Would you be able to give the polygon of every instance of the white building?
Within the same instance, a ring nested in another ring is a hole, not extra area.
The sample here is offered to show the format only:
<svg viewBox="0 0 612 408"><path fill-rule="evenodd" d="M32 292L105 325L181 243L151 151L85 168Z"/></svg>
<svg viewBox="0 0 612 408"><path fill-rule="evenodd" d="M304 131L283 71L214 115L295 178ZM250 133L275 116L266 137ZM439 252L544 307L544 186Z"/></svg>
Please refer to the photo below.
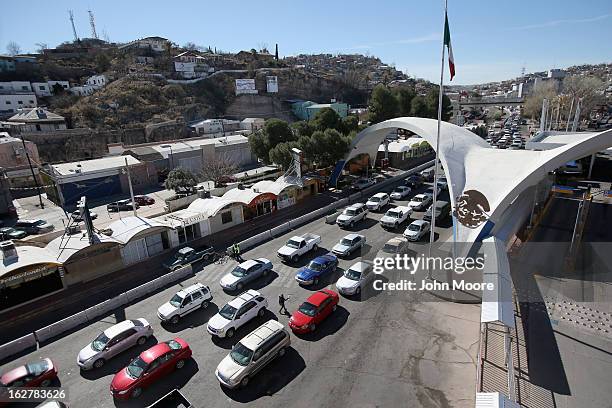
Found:
<svg viewBox="0 0 612 408"><path fill-rule="evenodd" d="M32 88L30 82L26 81L11 81L9 82L0 82L0 93L32 93Z"/></svg>
<svg viewBox="0 0 612 408"><path fill-rule="evenodd" d="M69 89L69 81L47 81L45 82L32 82L31 87L36 96L41 97L46 97L54 95L54 88L57 83L65 90Z"/></svg>
<svg viewBox="0 0 612 408"><path fill-rule="evenodd" d="M34 93L25 93L21 94L0 94L0 111L4 111L15 112L21 108L28 108L37 107L37 99Z"/></svg>
<svg viewBox="0 0 612 408"><path fill-rule="evenodd" d="M17 114L8 119L8 122L11 122L20 124L21 130L25 132L50 132L60 130L66 130L66 125L64 117L39 107L39 108L20 109Z"/></svg>
<svg viewBox="0 0 612 408"><path fill-rule="evenodd" d="M108 81L106 76L104 75L94 75L86 80L86 85L88 85L94 88L95 89L99 89L103 87L107 84Z"/></svg>
<svg viewBox="0 0 612 408"><path fill-rule="evenodd" d="M263 128L265 124L265 119L261 118L245 118L241 123L241 129L249 131L254 132Z"/></svg>
<svg viewBox="0 0 612 408"><path fill-rule="evenodd" d="M153 51L158 52L162 52L166 50L166 44L170 41L167 39L162 37L155 36L151 37L148 37L136 40L124 45L118 47L119 49L136 48L149 48Z"/></svg>
<svg viewBox="0 0 612 408"><path fill-rule="evenodd" d="M89 85L85 85L81 86L75 86L70 88L70 92L74 94L74 95L85 96L90 95L94 93L95 89L93 86Z"/></svg>

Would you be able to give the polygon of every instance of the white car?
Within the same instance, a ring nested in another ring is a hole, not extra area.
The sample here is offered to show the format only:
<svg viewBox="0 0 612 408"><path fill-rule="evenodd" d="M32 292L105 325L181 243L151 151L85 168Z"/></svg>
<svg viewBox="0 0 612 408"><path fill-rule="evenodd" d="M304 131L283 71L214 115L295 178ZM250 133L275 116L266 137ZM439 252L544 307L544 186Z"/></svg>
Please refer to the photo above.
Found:
<svg viewBox="0 0 612 408"><path fill-rule="evenodd" d="M375 211L379 211L385 206L389 204L390 198L387 193L378 193L367 199L366 206L368 210Z"/></svg>
<svg viewBox="0 0 612 408"><path fill-rule="evenodd" d="M116 355L136 345L144 345L149 337L153 334L153 329L145 318L130 320L126 320L116 324L108 328L101 333L89 344L80 351L77 358L77 364L81 369L86 370L96 368L100 368L110 359Z"/></svg>
<svg viewBox="0 0 612 408"><path fill-rule="evenodd" d="M413 211L412 208L404 206L400 206L389 209L381 219L380 221L381 225L385 228L396 228L410 217Z"/></svg>
<svg viewBox="0 0 612 408"><path fill-rule="evenodd" d="M418 241L426 234L430 231L430 224L428 221L420 220L415 220L407 227L403 234L404 237L411 241Z"/></svg>
<svg viewBox="0 0 612 408"><path fill-rule="evenodd" d="M446 178L439 178L437 182L439 188L443 190L447 190L448 188L448 183Z"/></svg>
<svg viewBox="0 0 612 408"><path fill-rule="evenodd" d="M349 234L342 238L339 243L335 245L332 249L333 253L339 256L349 256L353 252L358 249L362 248L366 241L366 237L362 235L358 234Z"/></svg>
<svg viewBox="0 0 612 408"><path fill-rule="evenodd" d="M225 337L229 338L233 337L237 329L258 316L264 317L268 303L266 299L258 292L251 289L241 294L223 306L209 321L207 326L207 330L210 334L221 338Z"/></svg>
<svg viewBox="0 0 612 408"><path fill-rule="evenodd" d="M366 207L363 203L358 203L350 206L345 209L336 219L336 224L341 227L348 227L346 226L353 228L354 224L366 218L368 213L368 209Z"/></svg>
<svg viewBox="0 0 612 408"><path fill-rule="evenodd" d="M412 191L410 187L404 186L400 186L398 187L397 187L392 191L390 195L391 199L396 200L401 200L407 196Z"/></svg>
<svg viewBox="0 0 612 408"><path fill-rule="evenodd" d="M175 325L184 316L200 308L207 308L212 299L212 295L208 286L205 286L199 282L177 292L168 302L167 302L158 308L157 315L162 322L169 322Z"/></svg>
<svg viewBox="0 0 612 408"><path fill-rule="evenodd" d="M371 271L373 270L371 262L361 261L354 264L346 270L336 283L336 287L339 293L348 296L360 294L363 288L371 279L375 274Z"/></svg>
<svg viewBox="0 0 612 408"><path fill-rule="evenodd" d="M414 196L408 204L408 207L414 210L424 210L430 205L432 201L432 197L430 195L426 194L419 194L415 196Z"/></svg>

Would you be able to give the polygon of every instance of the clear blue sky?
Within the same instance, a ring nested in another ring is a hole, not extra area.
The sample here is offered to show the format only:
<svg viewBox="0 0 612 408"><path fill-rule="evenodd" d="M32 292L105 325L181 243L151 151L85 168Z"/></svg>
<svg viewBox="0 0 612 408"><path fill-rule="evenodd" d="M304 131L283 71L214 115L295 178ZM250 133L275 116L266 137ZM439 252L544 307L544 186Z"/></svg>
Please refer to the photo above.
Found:
<svg viewBox="0 0 612 408"><path fill-rule="evenodd" d="M150 35L164 36L181 45L189 41L205 46L209 45L227 51L255 48L266 43L271 50L277 42L281 56L303 53L369 53L411 75L438 82L443 18L443 0L387 0L369 1L311 0L205 1L201 0L163 1L30 0L3 2L0 8L0 52L5 53L8 42L16 41L24 51L34 52L37 43L46 43L52 46L73 38L67 11L73 9L78 33L82 38L91 36L87 9L94 11L98 34L106 33L111 41L122 42ZM511 1L471 0L449 0L449 17L457 74L453 84L468 84L513 78L519 75L522 65L530 72L585 63L612 62L612 0L515 0Z"/></svg>

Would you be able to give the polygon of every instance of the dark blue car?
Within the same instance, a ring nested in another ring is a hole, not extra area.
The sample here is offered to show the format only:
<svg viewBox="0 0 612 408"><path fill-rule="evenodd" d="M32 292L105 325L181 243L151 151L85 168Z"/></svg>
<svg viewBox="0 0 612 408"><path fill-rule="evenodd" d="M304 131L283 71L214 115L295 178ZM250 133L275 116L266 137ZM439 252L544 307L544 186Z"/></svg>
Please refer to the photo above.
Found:
<svg viewBox="0 0 612 408"><path fill-rule="evenodd" d="M327 274L333 273L335 271L338 264L338 260L336 256L330 253L320 256L311 261L307 266L301 268L297 273L295 278L298 283L302 285L318 285L320 278Z"/></svg>

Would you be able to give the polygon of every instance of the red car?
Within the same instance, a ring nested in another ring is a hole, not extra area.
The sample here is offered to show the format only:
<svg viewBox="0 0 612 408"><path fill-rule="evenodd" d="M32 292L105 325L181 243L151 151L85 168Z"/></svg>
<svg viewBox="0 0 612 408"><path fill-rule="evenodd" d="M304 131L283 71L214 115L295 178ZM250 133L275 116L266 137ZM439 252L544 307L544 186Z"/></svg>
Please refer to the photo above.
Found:
<svg viewBox="0 0 612 408"><path fill-rule="evenodd" d="M317 325L321 323L326 318L336 309L339 302L339 294L329 289L322 289L312 294L293 314L289 322L289 326L293 332L297 334L311 332L315 330Z"/></svg>
<svg viewBox="0 0 612 408"><path fill-rule="evenodd" d="M49 387L57 378L57 369L51 359L46 358L34 363L30 363L13 369L7 372L0 377L0 387Z"/></svg>
<svg viewBox="0 0 612 408"><path fill-rule="evenodd" d="M192 352L186 341L180 338L160 343L143 352L126 367L120 371L114 376L110 386L111 395L115 398L120 399L136 398L140 396L143 389L177 369L183 368L186 362L191 356Z"/></svg>
<svg viewBox="0 0 612 408"><path fill-rule="evenodd" d="M142 195L138 195L140 196L134 196L134 200L138 205L142 206L151 205L155 203L155 200L152 198L148 196Z"/></svg>

